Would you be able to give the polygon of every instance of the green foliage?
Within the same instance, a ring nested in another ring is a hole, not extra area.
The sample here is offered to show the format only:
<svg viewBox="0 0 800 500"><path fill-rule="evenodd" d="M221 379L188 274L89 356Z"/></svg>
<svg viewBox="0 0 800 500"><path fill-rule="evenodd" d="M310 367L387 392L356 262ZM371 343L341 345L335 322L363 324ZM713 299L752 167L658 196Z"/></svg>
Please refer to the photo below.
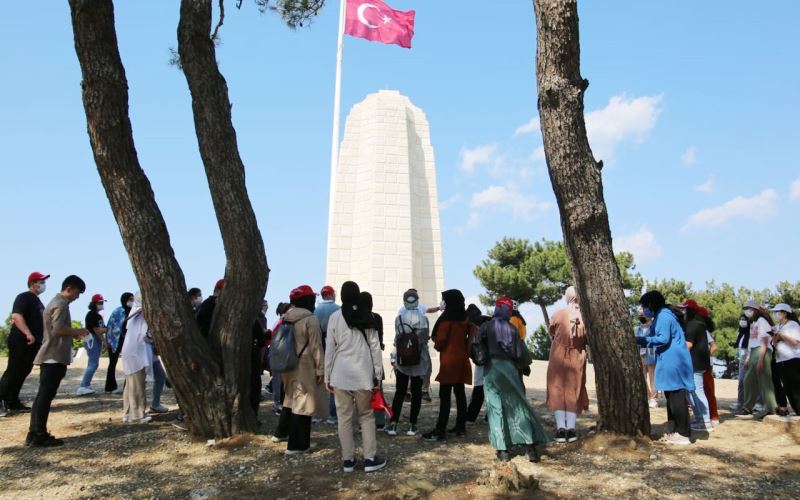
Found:
<svg viewBox="0 0 800 500"><path fill-rule="evenodd" d="M534 360L548 360L550 352L552 341L546 326L544 325L539 325L528 337L526 340L526 344Z"/></svg>
<svg viewBox="0 0 800 500"><path fill-rule="evenodd" d="M72 342L72 346L74 350L80 349L83 345L83 337L73 337ZM71 323L71 327L74 329L78 329L83 328L83 323L77 320L73 320Z"/></svg>
<svg viewBox="0 0 800 500"><path fill-rule="evenodd" d="M7 341L8 337L10 333L11 323L12 325L11 316L10 312L3 326L0 326L0 354L7 354L7 348L8 350Z"/></svg>
<svg viewBox="0 0 800 500"><path fill-rule="evenodd" d="M295 29L310 24L319 13L326 3L325 0L255 0L261 12L273 11L279 14L284 21L290 28Z"/></svg>

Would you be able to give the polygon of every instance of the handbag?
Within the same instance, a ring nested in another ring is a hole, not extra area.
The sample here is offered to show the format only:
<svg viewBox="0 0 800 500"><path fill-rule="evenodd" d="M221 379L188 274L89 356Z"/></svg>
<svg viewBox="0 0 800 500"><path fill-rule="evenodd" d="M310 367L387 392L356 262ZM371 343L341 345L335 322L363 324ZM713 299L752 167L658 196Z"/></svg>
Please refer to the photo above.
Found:
<svg viewBox="0 0 800 500"><path fill-rule="evenodd" d="M374 411L381 411L385 412L390 421L393 419L393 410L387 403L381 387L375 387L372 392L371 407ZM373 381L376 386L378 383L374 370L374 359L372 355L371 348L367 339L365 331L358 328L362 335L368 348L373 368Z"/></svg>
<svg viewBox="0 0 800 500"><path fill-rule="evenodd" d="M489 358L488 345L483 340L484 336L479 333L475 337L470 345L470 357L476 366L485 366Z"/></svg>

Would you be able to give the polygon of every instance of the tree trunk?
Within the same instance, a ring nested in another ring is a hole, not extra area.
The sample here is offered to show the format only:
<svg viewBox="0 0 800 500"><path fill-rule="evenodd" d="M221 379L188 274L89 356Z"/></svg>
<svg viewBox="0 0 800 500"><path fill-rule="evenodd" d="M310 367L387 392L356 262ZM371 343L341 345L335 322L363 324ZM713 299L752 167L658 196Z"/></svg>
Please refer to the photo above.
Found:
<svg viewBox="0 0 800 500"><path fill-rule="evenodd" d="M577 288L594 362L599 410L598 429L632 435L650 435L650 422L641 363L631 334L628 313L619 270L613 252L607 211L603 195L601 174L602 162L595 162L588 142L584 119L583 95L589 83L580 76L579 26L576 0L534 0L537 29L537 50L536 63L540 120L549 173L559 208L566 245Z"/></svg>
<svg viewBox="0 0 800 500"><path fill-rule="evenodd" d="M545 326L549 329L550 323L549 315L546 308L546 305L541 303L537 305L539 305L542 311Z"/></svg>
<svg viewBox="0 0 800 500"><path fill-rule="evenodd" d="M251 412L241 412L240 400L246 405L249 384L238 377L235 386L231 374L249 368L249 355L242 355L235 370L225 369L231 352L242 352L250 346L249 325L235 342L226 342L222 350L212 350L201 335L192 314L183 273L175 258L167 229L148 180L139 163L129 118L127 81L119 53L114 23L114 12L111 0L69 0L76 52L82 72L82 93L90 140L97 168L143 296L144 312L182 408L187 415L190 429L194 434L211 437L229 436L237 431L255 429L255 419ZM264 267L254 267L252 281L260 280L258 286L249 284L247 301L255 321L257 304L252 289L259 288L261 297L266 283ZM220 320L221 332L232 331L231 326L241 329L245 321L227 322ZM245 287L241 272L231 274L230 285ZM244 293L226 293L220 299L221 312L234 294L244 298Z"/></svg>

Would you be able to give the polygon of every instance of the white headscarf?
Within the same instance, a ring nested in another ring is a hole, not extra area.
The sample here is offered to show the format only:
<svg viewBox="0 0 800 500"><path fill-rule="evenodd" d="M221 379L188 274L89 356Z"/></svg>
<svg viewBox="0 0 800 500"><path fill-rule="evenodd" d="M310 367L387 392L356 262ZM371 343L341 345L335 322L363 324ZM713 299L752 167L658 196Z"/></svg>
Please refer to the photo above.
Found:
<svg viewBox="0 0 800 500"><path fill-rule="evenodd" d="M146 341L148 330L148 326L144 317L142 309L142 298L140 292L136 292L134 296L134 304L128 317L127 328L126 334L121 353L124 375L131 375L145 368L149 374L152 370L153 359L152 348L150 343Z"/></svg>
<svg viewBox="0 0 800 500"><path fill-rule="evenodd" d="M564 301L566 302L571 324L571 336L574 337L577 335L577 326L582 323L582 318L578 300L577 292L574 286L570 286L565 290Z"/></svg>

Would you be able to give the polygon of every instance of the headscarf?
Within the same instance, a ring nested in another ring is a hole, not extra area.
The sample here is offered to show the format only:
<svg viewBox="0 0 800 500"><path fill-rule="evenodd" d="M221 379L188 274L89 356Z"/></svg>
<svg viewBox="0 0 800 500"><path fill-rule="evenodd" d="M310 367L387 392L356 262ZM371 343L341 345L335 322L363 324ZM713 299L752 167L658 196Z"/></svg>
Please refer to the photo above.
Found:
<svg viewBox="0 0 800 500"><path fill-rule="evenodd" d="M465 299L461 291L456 289L445 290L441 295L442 299L445 304L445 310L438 318L434 326L431 334L431 338L435 339L441 322L448 321L461 322L467 319L467 315L465 305Z"/></svg>
<svg viewBox="0 0 800 500"><path fill-rule="evenodd" d="M512 316L513 306L509 306L507 298L502 297L496 301L492 325L496 340L499 346L507 353L514 353L514 343L516 335L514 334L513 327L509 321Z"/></svg>
<svg viewBox="0 0 800 500"><path fill-rule="evenodd" d="M314 312L316 304L316 297L313 295L308 295L294 299L290 299L290 304L296 307L300 308L305 309L311 312Z"/></svg>
<svg viewBox="0 0 800 500"><path fill-rule="evenodd" d="M121 305L125 312L126 314L126 318L129 313L130 313L130 309L127 305L128 300L132 298L133 294L129 292L126 292L122 294L120 299Z"/></svg>
<svg viewBox="0 0 800 500"><path fill-rule="evenodd" d="M372 314L372 296L366 292L360 292L360 288L355 282L347 281L342 286L340 295L342 302L341 312L349 328L362 330L375 328L375 321Z"/></svg>
<svg viewBox="0 0 800 500"><path fill-rule="evenodd" d="M566 302L570 320L571 332L571 336L574 337L577 335L577 328L582 322L582 318L578 300L577 292L574 286L570 286L565 290L564 301Z"/></svg>

